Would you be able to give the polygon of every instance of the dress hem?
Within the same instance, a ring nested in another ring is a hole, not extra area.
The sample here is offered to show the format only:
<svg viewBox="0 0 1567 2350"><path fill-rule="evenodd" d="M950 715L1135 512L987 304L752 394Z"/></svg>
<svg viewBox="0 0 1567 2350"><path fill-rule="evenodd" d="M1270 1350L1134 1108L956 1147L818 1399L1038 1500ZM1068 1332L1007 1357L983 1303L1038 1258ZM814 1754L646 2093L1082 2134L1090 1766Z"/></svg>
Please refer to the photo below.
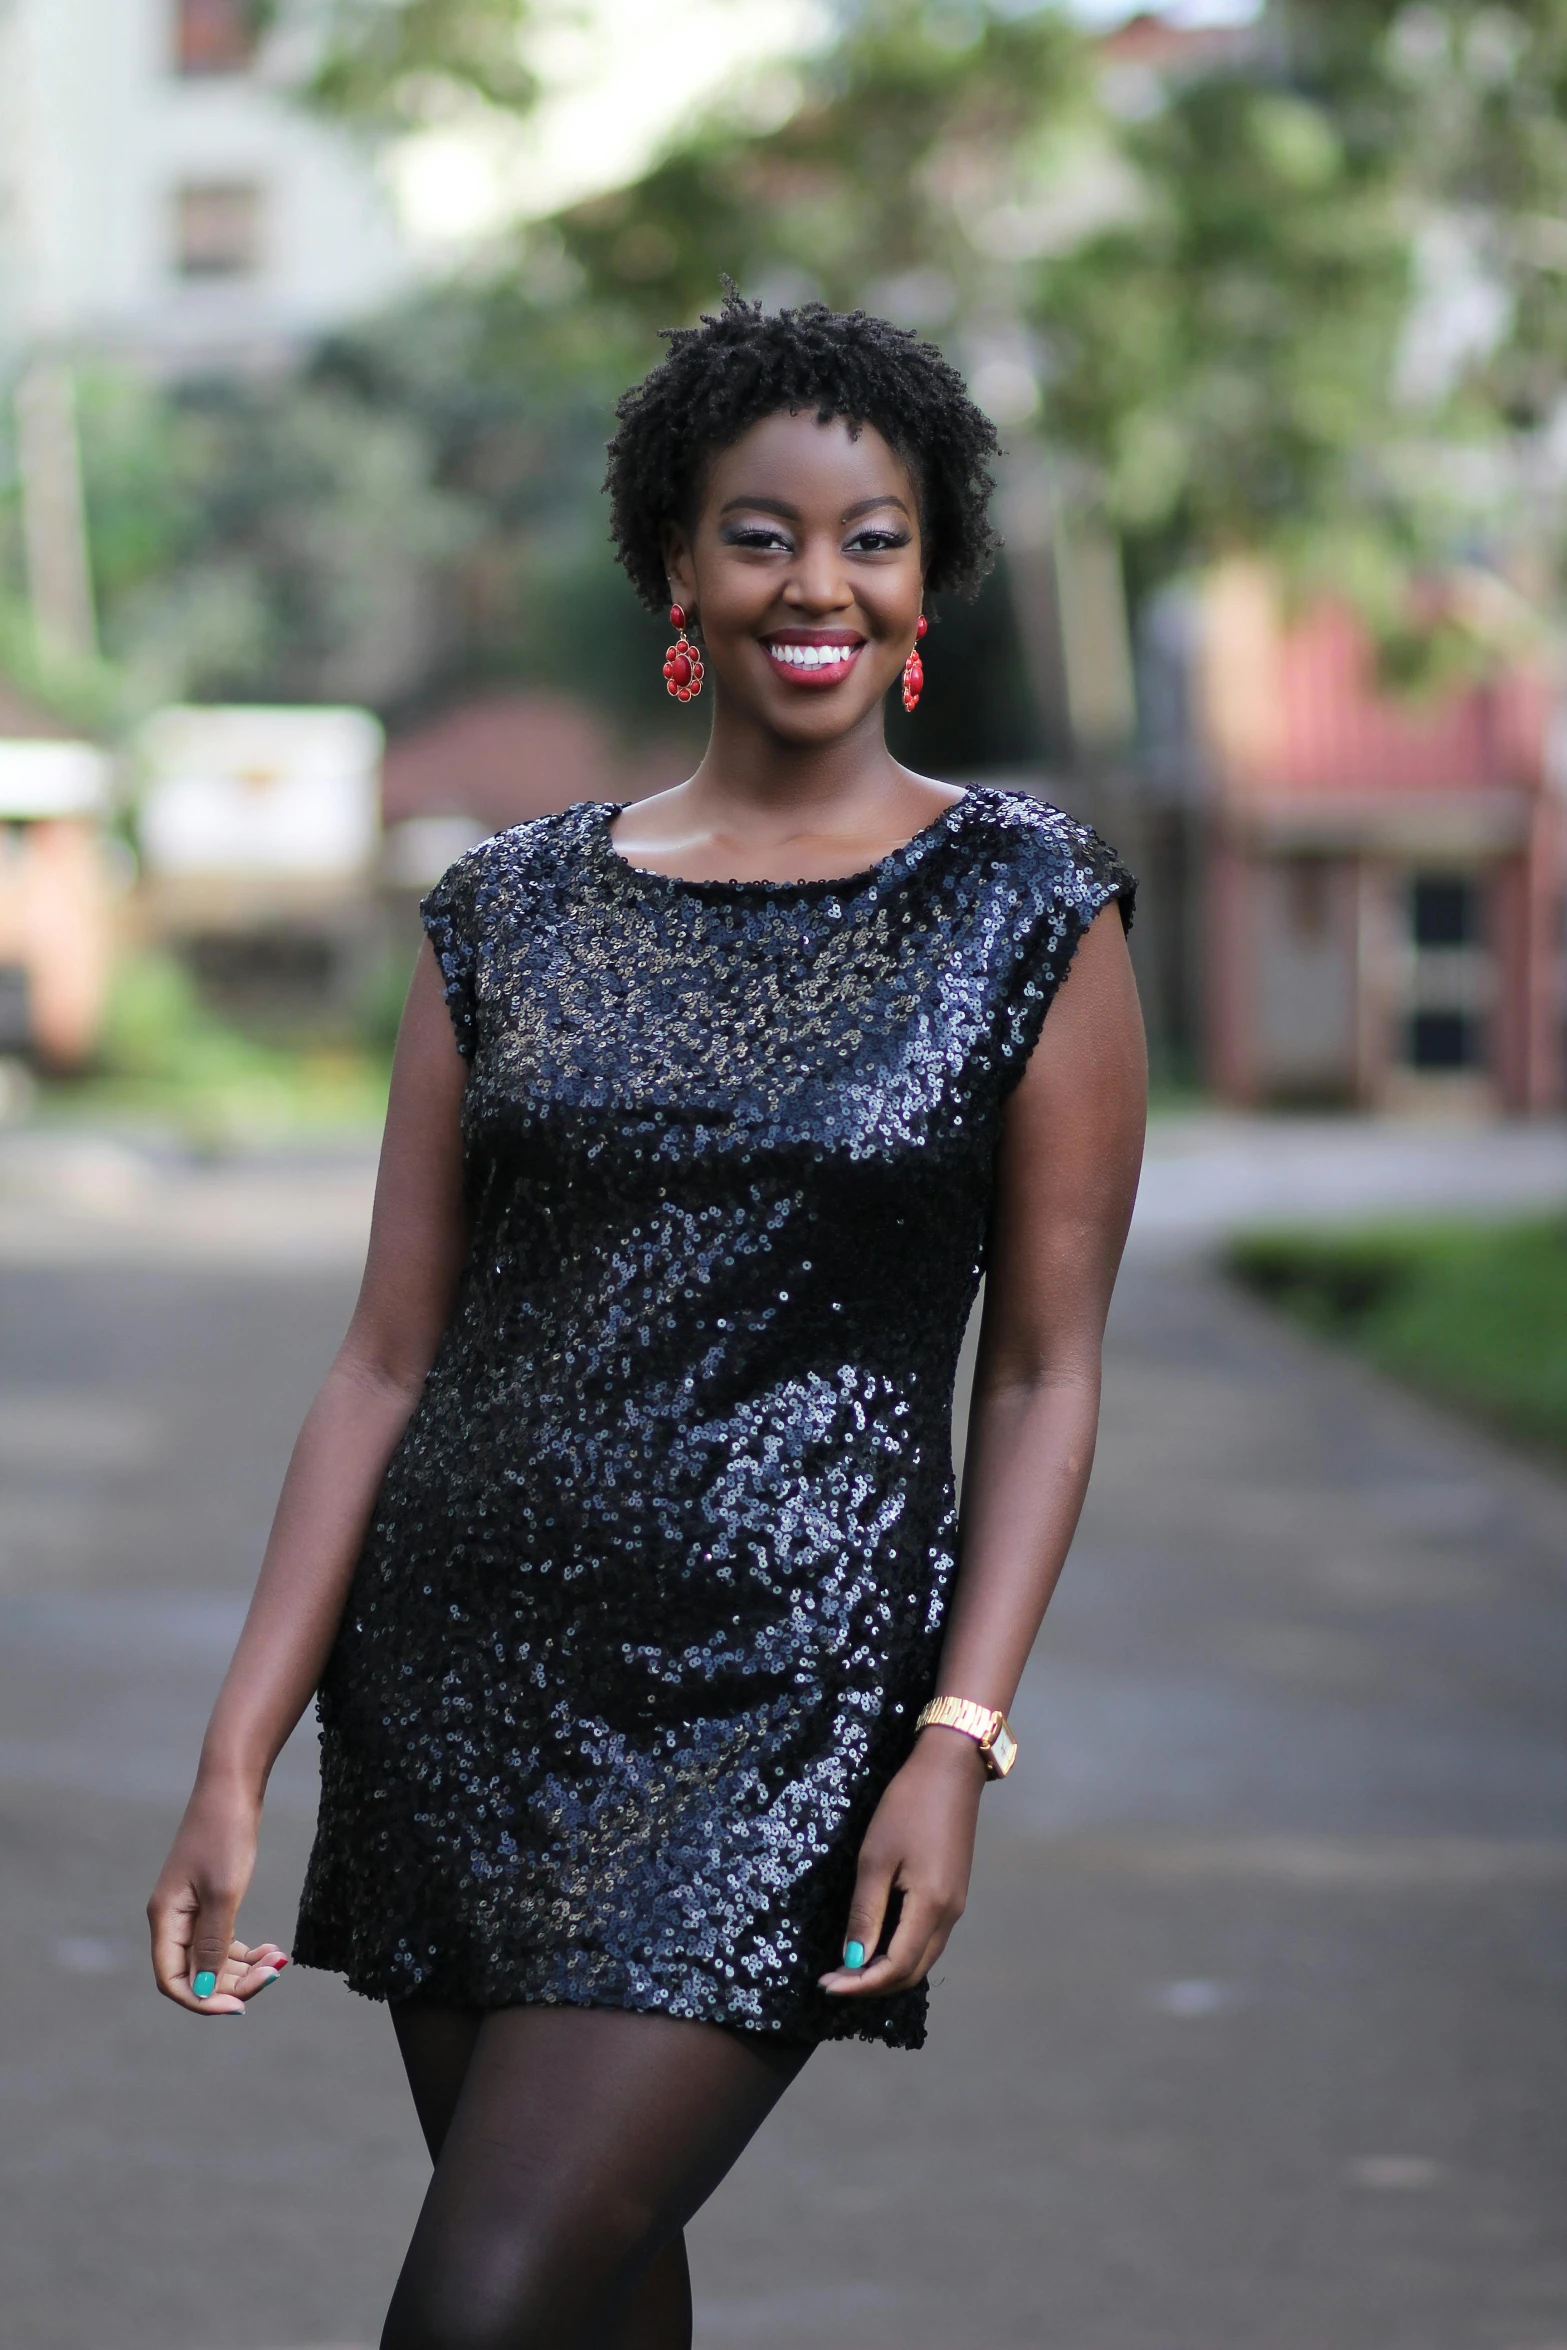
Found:
<svg viewBox="0 0 1567 2350"><path fill-rule="evenodd" d="M846 2013L825 2018L826 2029L815 2030L720 2012L701 2014L684 2011L661 1999L591 1994L577 1990L524 1988L498 1995L493 1989L481 1996L463 1996L460 1988L422 1984L395 1993L363 1976L358 1979L337 1961L296 1950L292 1963L299 1968L338 1976L353 1995L390 2008L421 2001L479 2013L491 2013L522 2006L567 2007L665 2015L672 2020L705 2024L780 2046L813 2047L835 2041L856 2040L908 2052L920 2050L927 2039L924 2016L889 2023L881 2006L862 2017Z"/></svg>

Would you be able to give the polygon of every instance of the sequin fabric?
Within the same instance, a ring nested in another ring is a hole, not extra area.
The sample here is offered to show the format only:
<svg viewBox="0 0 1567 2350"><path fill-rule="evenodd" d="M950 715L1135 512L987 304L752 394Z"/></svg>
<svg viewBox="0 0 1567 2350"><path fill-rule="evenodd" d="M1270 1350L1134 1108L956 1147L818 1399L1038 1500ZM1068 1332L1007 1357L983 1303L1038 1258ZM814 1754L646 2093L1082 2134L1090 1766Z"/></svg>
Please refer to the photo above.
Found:
<svg viewBox="0 0 1567 2350"><path fill-rule="evenodd" d="M1024 796L978 789L868 873L832 883L691 883L632 868L611 844L612 805L590 803L488 840L450 869L423 907L468 1073L462 1117L474 1239L451 1326L382 1489L320 1694L324 1792L294 1952L374 1998L426 1997L486 2009L533 2000L653 2010L806 2041L850 2035L916 2047L924 2037L924 1988L875 2004L826 1997L815 1982L840 1956L859 1843L933 1685L956 1542L950 1416L957 1353L983 1264L999 1121L1081 932L1131 880L1097 836Z"/></svg>

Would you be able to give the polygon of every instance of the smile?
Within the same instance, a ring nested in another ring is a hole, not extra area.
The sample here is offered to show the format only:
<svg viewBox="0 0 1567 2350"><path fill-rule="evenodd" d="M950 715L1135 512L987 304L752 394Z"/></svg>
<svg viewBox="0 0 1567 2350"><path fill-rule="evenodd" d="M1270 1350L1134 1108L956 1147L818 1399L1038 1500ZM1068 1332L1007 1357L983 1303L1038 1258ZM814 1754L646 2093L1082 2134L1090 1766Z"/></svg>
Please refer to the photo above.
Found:
<svg viewBox="0 0 1567 2350"><path fill-rule="evenodd" d="M776 670L796 686L828 687L842 681L849 673L865 644L861 637L791 637L765 639L763 647Z"/></svg>

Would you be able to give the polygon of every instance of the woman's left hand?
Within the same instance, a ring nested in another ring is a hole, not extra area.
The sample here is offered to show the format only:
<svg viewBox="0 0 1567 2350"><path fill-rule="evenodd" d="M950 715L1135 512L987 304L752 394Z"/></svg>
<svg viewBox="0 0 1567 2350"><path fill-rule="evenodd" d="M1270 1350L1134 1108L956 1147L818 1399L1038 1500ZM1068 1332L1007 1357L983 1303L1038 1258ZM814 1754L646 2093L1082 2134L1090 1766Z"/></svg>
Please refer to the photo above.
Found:
<svg viewBox="0 0 1567 2350"><path fill-rule="evenodd" d="M818 1979L824 1991L839 1995L884 1997L920 1983L940 1955L965 1905L981 1794L987 1781L984 1759L975 1741L943 1727L924 1730L910 1757L885 1790L862 1845L845 1940L845 1964ZM877 1955L892 1892L901 1894L901 1907L887 1950Z"/></svg>

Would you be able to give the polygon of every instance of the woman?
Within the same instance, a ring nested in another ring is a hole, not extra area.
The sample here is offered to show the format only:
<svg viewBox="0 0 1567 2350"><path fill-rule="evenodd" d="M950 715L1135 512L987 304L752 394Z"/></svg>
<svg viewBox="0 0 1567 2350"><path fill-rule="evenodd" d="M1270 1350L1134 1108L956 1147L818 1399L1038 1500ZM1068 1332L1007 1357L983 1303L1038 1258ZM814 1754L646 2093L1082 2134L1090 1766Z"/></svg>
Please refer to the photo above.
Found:
<svg viewBox="0 0 1567 2350"><path fill-rule="evenodd" d="M1142 1129L1142 1038L1123 932L1132 883L1096 836L1030 799L930 782L891 759L881 717L890 687L916 701L925 591L972 588L988 560L991 429L937 352L877 320L812 307L767 318L732 295L622 401L608 478L619 556L646 603L677 607L664 683L684 702L712 687L713 732L691 780L637 806L583 805L482 843L436 886L398 1045L367 1271L348 1336L302 1428L251 1612L207 1734L195 1791L150 1907L158 1986L193 2013L236 2015L285 1960L234 1938L270 1764L319 1682L324 1793L294 1954L388 2003L436 2170L386 2325L384 2350L673 2350L691 2339L682 2229L820 2040L922 2041L926 1978L963 1906L981 1790L1011 1759L1005 1715L1074 1530L1093 1454L1102 1328L1135 1188ZM958 1548L948 1418L959 1345L983 1265L989 1274Z"/></svg>

